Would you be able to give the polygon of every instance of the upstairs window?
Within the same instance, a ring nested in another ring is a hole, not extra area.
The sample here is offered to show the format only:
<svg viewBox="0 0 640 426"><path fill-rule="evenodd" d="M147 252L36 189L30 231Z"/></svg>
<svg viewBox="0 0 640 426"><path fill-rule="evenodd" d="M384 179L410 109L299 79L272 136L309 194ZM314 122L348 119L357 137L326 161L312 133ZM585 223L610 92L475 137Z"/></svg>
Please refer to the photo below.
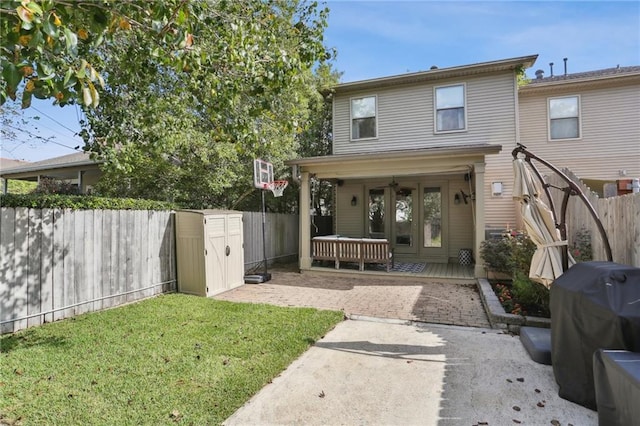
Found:
<svg viewBox="0 0 640 426"><path fill-rule="evenodd" d="M465 86L462 84L459 85L438 87L435 88L435 112L436 132L440 132L461 131L466 129L465 98Z"/></svg>
<svg viewBox="0 0 640 426"><path fill-rule="evenodd" d="M549 135L549 140L575 139L580 138L580 101L579 96L569 96L571 97L551 98L548 99Z"/></svg>
<svg viewBox="0 0 640 426"><path fill-rule="evenodd" d="M369 96L371 97L353 98L351 100L351 136L352 140L372 138L377 138L377 127L376 118L377 108L376 106L377 100L376 96Z"/></svg>

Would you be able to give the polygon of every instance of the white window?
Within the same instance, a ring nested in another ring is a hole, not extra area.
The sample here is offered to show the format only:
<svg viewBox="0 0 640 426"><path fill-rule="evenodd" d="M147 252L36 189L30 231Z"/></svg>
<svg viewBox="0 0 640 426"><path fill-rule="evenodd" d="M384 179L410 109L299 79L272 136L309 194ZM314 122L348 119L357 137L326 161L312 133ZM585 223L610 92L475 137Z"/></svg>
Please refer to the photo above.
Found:
<svg viewBox="0 0 640 426"><path fill-rule="evenodd" d="M434 96L435 100L435 114L436 132L440 132L461 131L466 129L465 98L465 84L449 86L436 87Z"/></svg>
<svg viewBox="0 0 640 426"><path fill-rule="evenodd" d="M351 99L351 136L352 140L360 139L373 138L377 138L377 123L376 121L377 107L376 108L377 100L376 96L368 96L370 97L354 98Z"/></svg>
<svg viewBox="0 0 640 426"><path fill-rule="evenodd" d="M580 138L580 100L579 96L568 96L570 97L552 98L548 98L549 136L549 140L575 139Z"/></svg>

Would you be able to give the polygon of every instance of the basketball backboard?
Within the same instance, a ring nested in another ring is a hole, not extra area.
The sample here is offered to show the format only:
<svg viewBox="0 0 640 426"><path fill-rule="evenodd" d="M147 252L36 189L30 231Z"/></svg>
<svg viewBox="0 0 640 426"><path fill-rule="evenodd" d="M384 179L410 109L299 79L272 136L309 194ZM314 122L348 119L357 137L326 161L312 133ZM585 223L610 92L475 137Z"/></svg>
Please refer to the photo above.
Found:
<svg viewBox="0 0 640 426"><path fill-rule="evenodd" d="M273 165L266 161L259 159L254 159L254 187L261 189L269 189L270 185L273 181Z"/></svg>

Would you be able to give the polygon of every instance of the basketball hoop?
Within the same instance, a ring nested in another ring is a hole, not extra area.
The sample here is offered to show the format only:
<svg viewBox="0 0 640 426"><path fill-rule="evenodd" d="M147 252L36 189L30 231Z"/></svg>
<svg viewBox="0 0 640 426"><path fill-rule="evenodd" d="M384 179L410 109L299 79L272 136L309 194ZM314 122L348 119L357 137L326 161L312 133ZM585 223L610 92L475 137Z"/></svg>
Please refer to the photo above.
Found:
<svg viewBox="0 0 640 426"><path fill-rule="evenodd" d="M286 180L277 180L270 183L268 189L270 189L274 195L274 197L280 197L282 196L284 191L288 185L288 181Z"/></svg>

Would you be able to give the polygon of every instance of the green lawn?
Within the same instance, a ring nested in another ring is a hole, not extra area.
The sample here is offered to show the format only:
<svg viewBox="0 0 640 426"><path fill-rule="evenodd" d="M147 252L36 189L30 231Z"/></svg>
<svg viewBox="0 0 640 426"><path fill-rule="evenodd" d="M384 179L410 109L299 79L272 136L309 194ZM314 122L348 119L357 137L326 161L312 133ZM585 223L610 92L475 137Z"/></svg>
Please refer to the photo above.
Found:
<svg viewBox="0 0 640 426"><path fill-rule="evenodd" d="M173 424L208 425L219 424L276 376L312 344L344 318L340 312L232 303L179 294L170 294L114 309L44 325L0 338L0 424L67 425L108 424L112 425Z"/></svg>

